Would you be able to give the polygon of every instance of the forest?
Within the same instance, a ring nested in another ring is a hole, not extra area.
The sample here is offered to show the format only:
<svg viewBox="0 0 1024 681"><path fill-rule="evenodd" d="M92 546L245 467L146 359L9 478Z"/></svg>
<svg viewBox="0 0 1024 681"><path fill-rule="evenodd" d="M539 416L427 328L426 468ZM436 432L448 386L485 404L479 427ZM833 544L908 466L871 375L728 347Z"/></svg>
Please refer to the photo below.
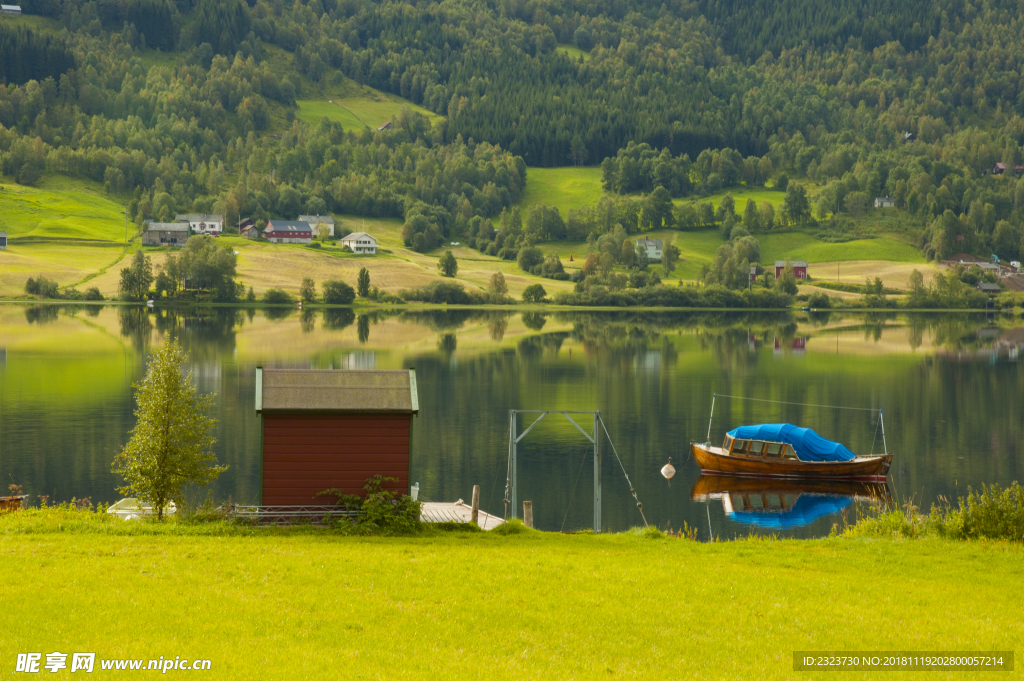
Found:
<svg viewBox="0 0 1024 681"><path fill-rule="evenodd" d="M322 211L407 218L407 243L425 251L454 234L471 234L489 245L496 235L480 233L481 219L497 219L521 197L528 166L600 165L606 191L632 201L665 202L653 193L695 201L687 210L658 218L661 227L694 228L721 224L727 216L701 214L702 197L735 186L785 188L787 182L820 186L807 213L760 220L761 205L737 207L735 217L788 228L821 222L842 233L875 196L892 195L928 258L968 252L1019 259L1024 235L1024 184L1017 178L1024 161L1024 21L1017 2L987 0L783 2L603 0L520 0L401 3L388 0L252 0L25 0L24 11L39 18L30 28L1 25L0 172L28 185L51 173L96 180L123 198L136 222L187 210L264 218ZM389 130L346 131L328 120L312 126L294 117L302 92L348 79L399 96L444 117L433 123L407 109ZM618 225L593 220L583 235L580 216L557 215L567 234L598 237ZM639 205L637 225L654 223Z"/></svg>

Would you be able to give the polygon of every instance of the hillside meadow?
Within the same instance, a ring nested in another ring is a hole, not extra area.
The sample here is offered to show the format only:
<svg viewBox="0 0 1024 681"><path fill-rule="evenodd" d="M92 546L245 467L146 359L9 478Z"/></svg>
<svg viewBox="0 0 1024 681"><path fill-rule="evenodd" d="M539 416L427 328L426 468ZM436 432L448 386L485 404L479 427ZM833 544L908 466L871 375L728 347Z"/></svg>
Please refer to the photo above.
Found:
<svg viewBox="0 0 1024 681"><path fill-rule="evenodd" d="M422 537L352 538L321 530L281 530L232 526L127 526L123 521L78 523L73 512L50 520L8 516L0 520L0 562L6 570L0 596L18 622L0 630L0 647L20 651L94 651L100 659L174 657L210 659L217 678L325 678L344 666L347 678L507 677L602 678L792 678L793 650L1016 650L1024 643L1024 615L1017 605L1024 596L1024 548L1015 544L849 539L806 541L743 540L711 544L632 533L598 536L529 532L520 534L429 532ZM132 627L96 625L128 621Z"/></svg>

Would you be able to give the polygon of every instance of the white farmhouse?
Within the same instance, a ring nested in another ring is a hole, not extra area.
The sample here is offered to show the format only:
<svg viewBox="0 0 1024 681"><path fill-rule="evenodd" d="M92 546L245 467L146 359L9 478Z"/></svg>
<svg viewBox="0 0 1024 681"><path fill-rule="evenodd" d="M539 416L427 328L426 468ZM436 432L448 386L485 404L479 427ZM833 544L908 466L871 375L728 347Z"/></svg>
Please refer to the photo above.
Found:
<svg viewBox="0 0 1024 681"><path fill-rule="evenodd" d="M223 232L223 215L211 214L179 214L175 216L175 220L179 222L188 222L193 234L208 234L212 236L217 236Z"/></svg>
<svg viewBox="0 0 1024 681"><path fill-rule="evenodd" d="M641 238L636 241L636 246L646 251L649 262L661 261L662 257L663 242L661 239Z"/></svg>
<svg viewBox="0 0 1024 681"><path fill-rule="evenodd" d="M366 232L356 232L342 238L340 243L344 246L348 246L353 253L368 254L376 254L377 250L377 240Z"/></svg>

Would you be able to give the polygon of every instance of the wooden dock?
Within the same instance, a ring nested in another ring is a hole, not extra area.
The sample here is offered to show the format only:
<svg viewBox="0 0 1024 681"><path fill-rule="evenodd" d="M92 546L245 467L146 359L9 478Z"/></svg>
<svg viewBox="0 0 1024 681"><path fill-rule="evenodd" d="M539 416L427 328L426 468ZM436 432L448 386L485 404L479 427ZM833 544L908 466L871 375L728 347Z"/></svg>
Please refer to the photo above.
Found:
<svg viewBox="0 0 1024 681"><path fill-rule="evenodd" d="M460 499L455 502L426 502L422 503L420 519L425 522L437 523L448 522L469 523L471 516L471 506ZM503 519L479 509L478 522L479 527L484 530L491 530L504 523Z"/></svg>

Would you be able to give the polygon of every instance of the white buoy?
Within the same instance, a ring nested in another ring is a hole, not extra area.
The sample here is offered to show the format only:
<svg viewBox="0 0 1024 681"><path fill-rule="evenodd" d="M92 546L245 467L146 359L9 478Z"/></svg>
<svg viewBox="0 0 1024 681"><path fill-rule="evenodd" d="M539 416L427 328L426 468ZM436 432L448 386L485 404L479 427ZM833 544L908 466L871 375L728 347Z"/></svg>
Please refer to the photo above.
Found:
<svg viewBox="0 0 1024 681"><path fill-rule="evenodd" d="M666 480L671 480L674 476L676 472L675 467L671 464L671 459L670 457L668 463L661 468L661 473Z"/></svg>

